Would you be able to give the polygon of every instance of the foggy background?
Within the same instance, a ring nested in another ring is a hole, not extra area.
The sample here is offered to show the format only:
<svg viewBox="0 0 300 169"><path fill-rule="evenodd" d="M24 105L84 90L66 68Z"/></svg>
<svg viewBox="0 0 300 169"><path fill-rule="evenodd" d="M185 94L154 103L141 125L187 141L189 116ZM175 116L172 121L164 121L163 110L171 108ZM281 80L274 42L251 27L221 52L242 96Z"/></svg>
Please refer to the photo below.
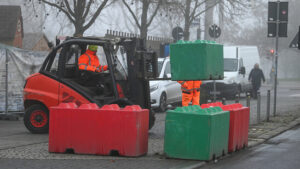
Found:
<svg viewBox="0 0 300 169"><path fill-rule="evenodd" d="M269 75L273 62L273 57L270 53L270 49L275 49L275 38L267 38L267 22L268 0L246 0L246 6L242 9L229 9L226 12L226 7L218 5L208 10L198 18L199 22L190 27L190 35L189 39L193 40L197 39L196 34L197 28L201 28L201 39L210 39L207 35L208 26L213 23L219 25L222 31L221 37L216 41L225 45L249 45L258 46L261 59L261 66L267 79ZM0 5L21 5L25 33L42 32L47 36L49 40L54 42L55 36L72 36L74 32L74 28L67 18L57 10L35 0L34 3L28 3L24 0L1 0ZM288 0L289 6L288 38L280 38L279 45L278 77L282 79L286 78L291 79L300 79L300 50L293 48L289 48L289 45L297 33L300 22L299 15L300 17L300 0ZM107 29L133 33L138 33L138 29L130 15L121 0L117 0L115 3L105 8L95 22L84 34L84 36L104 36ZM176 14L176 10L167 12L159 11L148 30L148 35L161 37L172 38L171 32L173 28L177 26L184 27L184 22L182 17ZM135 0L136 13L139 8L140 4ZM217 0L211 0L210 4Z"/></svg>

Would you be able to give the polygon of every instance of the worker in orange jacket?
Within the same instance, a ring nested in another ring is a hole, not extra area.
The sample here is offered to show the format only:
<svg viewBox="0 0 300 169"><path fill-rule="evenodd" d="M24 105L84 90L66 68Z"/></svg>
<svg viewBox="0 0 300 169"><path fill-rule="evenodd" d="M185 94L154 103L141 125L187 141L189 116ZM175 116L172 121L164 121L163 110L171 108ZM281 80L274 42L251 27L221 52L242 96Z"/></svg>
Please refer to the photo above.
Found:
<svg viewBox="0 0 300 169"><path fill-rule="evenodd" d="M78 64L80 70L85 70L95 72L99 72L106 71L107 69L107 65L101 66L103 65L100 65L98 58L96 54L98 47L99 46L93 45L89 45L88 50L86 50L86 52L79 57Z"/></svg>
<svg viewBox="0 0 300 169"><path fill-rule="evenodd" d="M81 78L80 84L86 86L92 86L97 87L97 93L103 93L104 89L103 84L104 82L101 75L101 74L98 73L104 71L108 70L108 69L107 65L101 66L103 65L100 65L98 58L96 54L97 52L98 46L94 45L89 45L88 48L85 53L80 56L78 60L78 66L80 74L80 80Z"/></svg>
<svg viewBox="0 0 300 169"><path fill-rule="evenodd" d="M177 81L181 84L182 96L182 106L188 106L188 105L192 100L192 104L195 105L201 105L199 104L200 98L200 87L202 83L202 81Z"/></svg>

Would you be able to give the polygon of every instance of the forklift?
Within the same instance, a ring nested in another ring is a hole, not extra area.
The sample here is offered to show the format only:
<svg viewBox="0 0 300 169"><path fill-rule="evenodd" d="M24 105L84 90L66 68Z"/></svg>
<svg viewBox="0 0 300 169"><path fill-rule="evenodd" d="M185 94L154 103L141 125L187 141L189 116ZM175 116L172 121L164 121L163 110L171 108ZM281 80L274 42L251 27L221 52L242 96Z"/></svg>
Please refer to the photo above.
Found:
<svg viewBox="0 0 300 169"><path fill-rule="evenodd" d="M25 110L24 119L24 123L27 129L32 133L47 133L49 128L49 108L63 103L74 102L79 106L82 104L95 103L100 107L109 104L118 104L121 108L130 105L138 105L142 108L149 109L149 130L153 127L155 120L154 112L151 108L150 98L149 79L157 78L157 56L155 52L147 51L145 47L145 40L137 38L120 38L112 39L93 37L68 37L65 41L55 46L46 58L39 72L29 76L26 80L24 88L24 106ZM96 55L101 56L100 63L106 62L109 71L99 72L99 81L100 85L86 85L85 81L82 77L83 70L79 70L78 65L78 58L84 53L89 45L97 45L100 53Z"/></svg>

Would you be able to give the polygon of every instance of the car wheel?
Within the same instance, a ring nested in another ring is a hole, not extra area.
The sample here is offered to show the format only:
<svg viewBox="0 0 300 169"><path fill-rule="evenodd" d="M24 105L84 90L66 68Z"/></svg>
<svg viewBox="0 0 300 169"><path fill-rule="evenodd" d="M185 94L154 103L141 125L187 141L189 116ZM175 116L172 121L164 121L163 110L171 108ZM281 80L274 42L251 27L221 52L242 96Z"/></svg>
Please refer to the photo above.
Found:
<svg viewBox="0 0 300 169"><path fill-rule="evenodd" d="M37 134L44 133L48 133L49 127L49 113L48 109L43 106L39 104L35 104L37 105L33 105L26 109L24 116L24 124L28 130L32 133Z"/></svg>
<svg viewBox="0 0 300 169"><path fill-rule="evenodd" d="M160 97L159 111L161 112L165 112L167 108L167 97L165 92L163 92Z"/></svg>

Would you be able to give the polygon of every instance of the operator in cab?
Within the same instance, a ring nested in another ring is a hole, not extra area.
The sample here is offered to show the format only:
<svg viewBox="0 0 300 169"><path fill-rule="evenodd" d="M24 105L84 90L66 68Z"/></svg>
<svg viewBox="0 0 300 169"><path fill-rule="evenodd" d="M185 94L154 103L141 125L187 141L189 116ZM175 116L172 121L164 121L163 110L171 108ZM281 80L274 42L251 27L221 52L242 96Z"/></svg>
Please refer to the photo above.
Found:
<svg viewBox="0 0 300 169"><path fill-rule="evenodd" d="M108 70L108 66L106 65L101 65L98 58L96 54L98 49L98 46L96 45L89 45L88 48L85 53L80 56L78 60L78 66L80 74L80 84L84 85L85 86L94 86L102 90L103 87L100 86L103 86L101 75L101 74L98 73L101 72Z"/></svg>
<svg viewBox="0 0 300 169"><path fill-rule="evenodd" d="M98 58L96 54L98 49L98 46L96 45L89 45L88 48L85 53L80 56L78 61L78 65L80 70L85 70L93 72L99 72L106 71L107 69L107 65L101 66L103 65L100 65Z"/></svg>
<svg viewBox="0 0 300 169"><path fill-rule="evenodd" d="M188 106L191 101L192 103L192 105L201 105L199 104L200 100L200 87L202 83L202 81L179 81L177 82L181 84L182 96L182 106Z"/></svg>

